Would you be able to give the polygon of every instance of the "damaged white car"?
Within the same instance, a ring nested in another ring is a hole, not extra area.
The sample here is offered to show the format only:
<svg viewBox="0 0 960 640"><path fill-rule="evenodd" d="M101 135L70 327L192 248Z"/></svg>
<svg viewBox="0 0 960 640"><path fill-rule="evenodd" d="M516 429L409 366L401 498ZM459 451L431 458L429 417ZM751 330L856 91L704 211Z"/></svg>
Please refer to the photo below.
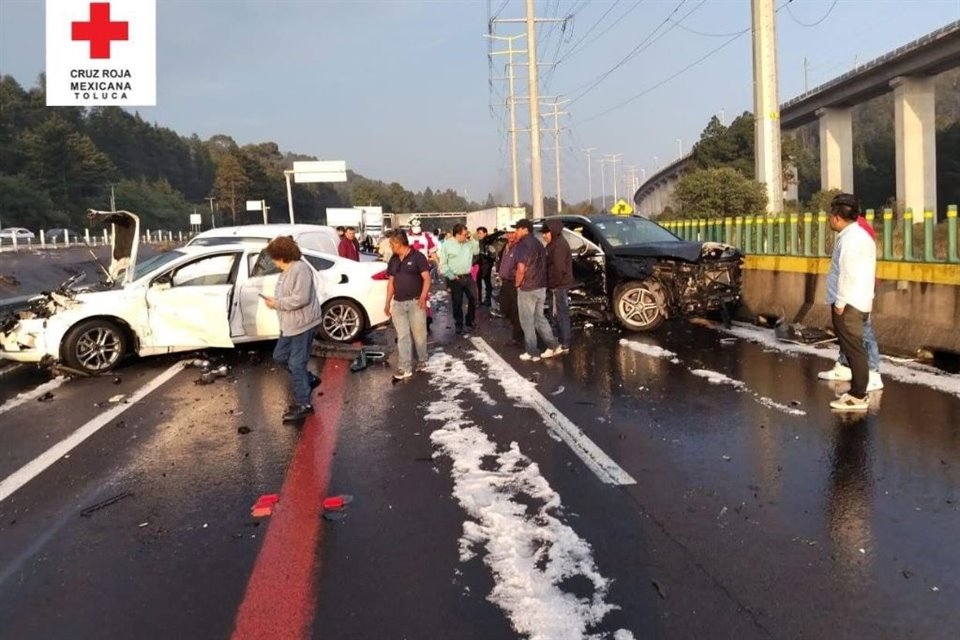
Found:
<svg viewBox="0 0 960 640"><path fill-rule="evenodd" d="M261 246L233 244L182 247L138 263L139 218L131 212L90 212L91 219L113 226L113 255L105 283L85 288L75 287L83 276L74 276L55 290L29 300L28 307L0 320L0 359L61 366L91 375L110 371L130 352L144 356L215 347L229 348L242 343L274 339L280 335L277 313L267 308L260 294L273 295L279 273ZM321 339L342 342L353 341L369 329L390 320L384 313L387 277L383 263L360 263L308 249L302 256L315 273L317 289L323 303L324 315L318 332Z"/></svg>

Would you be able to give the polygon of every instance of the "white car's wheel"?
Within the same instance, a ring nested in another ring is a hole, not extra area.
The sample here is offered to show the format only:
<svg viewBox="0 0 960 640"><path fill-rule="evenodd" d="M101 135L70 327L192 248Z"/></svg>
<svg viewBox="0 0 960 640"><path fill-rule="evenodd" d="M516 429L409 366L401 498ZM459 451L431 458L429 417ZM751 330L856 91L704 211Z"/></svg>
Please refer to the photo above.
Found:
<svg viewBox="0 0 960 640"><path fill-rule="evenodd" d="M62 355L65 363L70 367L91 374L99 374L112 370L127 353L127 338L123 329L116 324L107 320L93 319L80 323L70 330L64 339Z"/></svg>
<svg viewBox="0 0 960 640"><path fill-rule="evenodd" d="M363 311L357 303L351 300L339 299L326 304L323 308L322 322L319 327L320 339L337 342L350 342L358 338L363 331L365 322Z"/></svg>
<svg viewBox="0 0 960 640"><path fill-rule="evenodd" d="M614 293L613 304L615 315L622 326L628 330L637 331L652 331L661 325L666 316L666 312L663 297L658 285L650 281L632 281L619 285Z"/></svg>

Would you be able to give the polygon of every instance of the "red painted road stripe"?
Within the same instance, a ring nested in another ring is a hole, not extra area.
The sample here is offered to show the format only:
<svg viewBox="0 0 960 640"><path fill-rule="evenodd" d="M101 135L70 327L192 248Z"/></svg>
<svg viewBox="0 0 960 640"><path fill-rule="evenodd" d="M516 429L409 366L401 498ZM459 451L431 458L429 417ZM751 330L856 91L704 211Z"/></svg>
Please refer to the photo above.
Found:
<svg viewBox="0 0 960 640"><path fill-rule="evenodd" d="M315 413L306 421L283 484L279 505L270 519L268 529L236 618L232 640L268 639L273 640L301 640L310 634L316 607L316 574L319 567L318 551L321 538L322 501L327 494L348 366L344 361L327 360L322 373L324 395L314 400Z"/></svg>

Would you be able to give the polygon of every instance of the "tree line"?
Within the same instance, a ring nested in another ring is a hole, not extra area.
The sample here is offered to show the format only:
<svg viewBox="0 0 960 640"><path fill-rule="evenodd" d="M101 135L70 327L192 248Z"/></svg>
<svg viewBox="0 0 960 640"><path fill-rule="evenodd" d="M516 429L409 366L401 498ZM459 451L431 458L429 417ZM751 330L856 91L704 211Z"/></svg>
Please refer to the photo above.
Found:
<svg viewBox="0 0 960 640"><path fill-rule="evenodd" d="M228 135L220 134L204 140L195 134L188 137L118 107L46 107L43 74L33 88L24 88L11 75L0 76L0 225L39 228L84 227L86 209L109 209L112 197L118 207L140 214L144 228L186 229L191 212L203 213L206 226L213 214L218 225L260 222L261 212L246 212L246 200L266 200L272 222L288 221L287 199L283 171L299 160L317 160L312 156L281 150L275 142L241 145ZM297 222L324 223L326 208L368 204L383 206L386 212L411 212L466 211L494 205L492 195L482 204L467 200L451 189L411 191L396 182L388 184L349 171L346 184L298 184L292 189Z"/></svg>

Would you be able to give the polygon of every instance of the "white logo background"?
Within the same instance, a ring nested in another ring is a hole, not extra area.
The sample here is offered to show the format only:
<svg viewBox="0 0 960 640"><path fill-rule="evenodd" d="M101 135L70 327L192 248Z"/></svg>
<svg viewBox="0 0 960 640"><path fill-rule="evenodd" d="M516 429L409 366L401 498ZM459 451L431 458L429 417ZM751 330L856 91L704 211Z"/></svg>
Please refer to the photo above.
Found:
<svg viewBox="0 0 960 640"><path fill-rule="evenodd" d="M91 0L46 0L46 93L48 106L156 106L156 0L109 0L111 22L128 22L128 40L112 40L109 59L94 59L90 57L90 41L72 39L72 22L90 22ZM82 86L93 90L83 91L76 83L93 83ZM76 77L82 72L88 72L95 77ZM126 86L129 82L129 90L117 90L116 85ZM113 83L113 88L102 87L101 83Z"/></svg>

